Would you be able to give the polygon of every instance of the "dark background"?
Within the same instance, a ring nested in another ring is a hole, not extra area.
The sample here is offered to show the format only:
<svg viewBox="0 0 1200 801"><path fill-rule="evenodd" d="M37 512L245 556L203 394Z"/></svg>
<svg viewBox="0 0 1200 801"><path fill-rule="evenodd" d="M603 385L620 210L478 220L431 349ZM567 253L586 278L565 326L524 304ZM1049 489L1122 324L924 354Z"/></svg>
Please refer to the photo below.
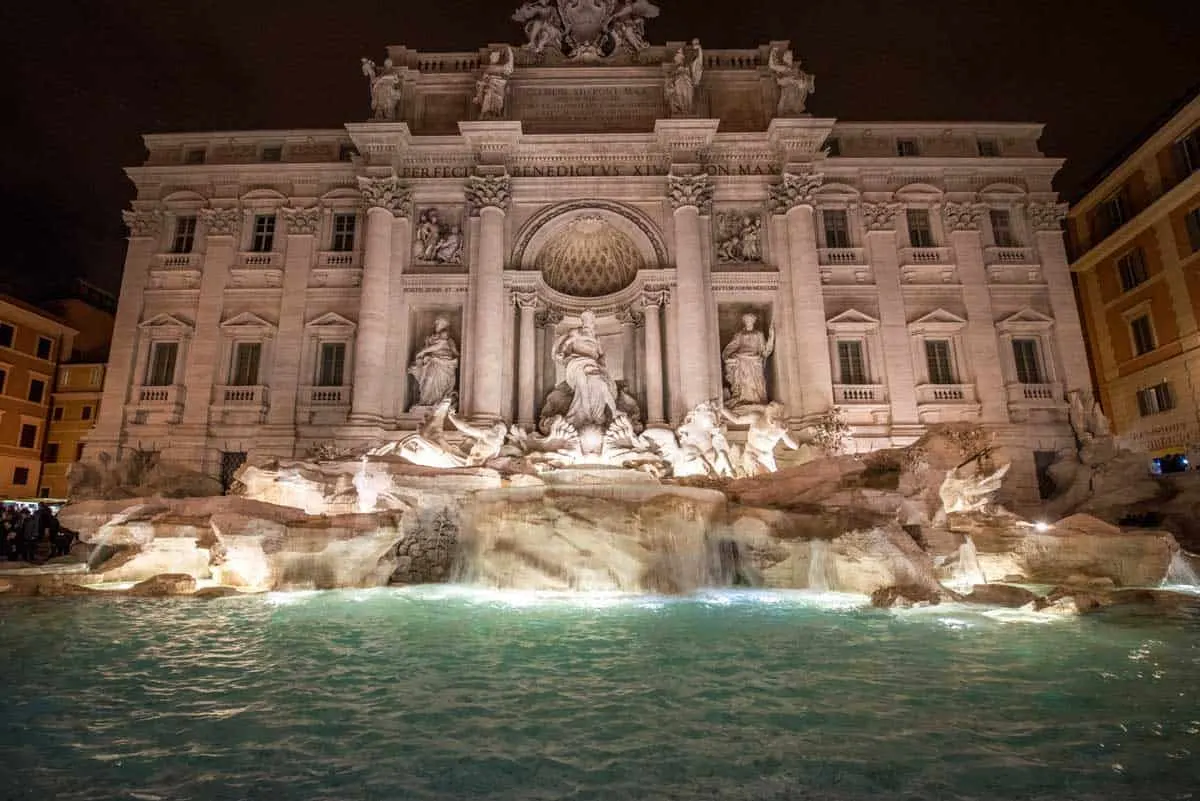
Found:
<svg viewBox="0 0 1200 801"><path fill-rule="evenodd" d="M134 194L121 169L143 161L140 134L147 132L335 127L368 117L368 97L358 58L381 60L387 44L403 44L426 51L473 50L492 42L524 42L521 26L509 19L520 0L407 0L340 2L333 0L7 0L0 11L0 106L8 115L0 130L3 219L0 289L35 299L52 292L78 275L114 292L118 289L126 234L119 215ZM809 108L815 115L850 120L1044 121L1043 151L1068 160L1057 187L1072 200L1094 175L1200 82L1200 47L1195 0L746 0L657 0L663 13L646 26L651 42L700 38L709 49L753 47L773 39L790 39L797 56L818 80Z"/></svg>

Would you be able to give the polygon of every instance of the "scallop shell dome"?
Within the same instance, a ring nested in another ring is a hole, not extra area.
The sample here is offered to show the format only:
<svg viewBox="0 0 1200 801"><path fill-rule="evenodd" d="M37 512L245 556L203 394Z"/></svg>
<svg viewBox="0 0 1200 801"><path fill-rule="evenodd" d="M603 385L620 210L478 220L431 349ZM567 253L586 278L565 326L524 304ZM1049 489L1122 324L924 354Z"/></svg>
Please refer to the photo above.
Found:
<svg viewBox="0 0 1200 801"><path fill-rule="evenodd" d="M616 292L630 285L643 265L641 254L630 237L599 216L584 216L572 221L542 249L535 262L547 285L559 292L576 297L599 297Z"/></svg>

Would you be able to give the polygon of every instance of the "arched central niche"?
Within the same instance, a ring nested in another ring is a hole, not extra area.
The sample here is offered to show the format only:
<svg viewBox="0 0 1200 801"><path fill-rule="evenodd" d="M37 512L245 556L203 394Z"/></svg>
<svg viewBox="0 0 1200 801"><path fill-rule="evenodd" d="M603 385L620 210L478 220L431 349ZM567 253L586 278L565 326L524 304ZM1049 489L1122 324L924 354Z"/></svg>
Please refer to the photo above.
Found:
<svg viewBox="0 0 1200 801"><path fill-rule="evenodd" d="M599 214L586 214L574 218L559 228L539 251L534 264L549 287L564 294L581 298L594 298L612 294L628 287L636 278L638 271L645 268L643 256L629 235L620 230Z"/></svg>
<svg viewBox="0 0 1200 801"><path fill-rule="evenodd" d="M564 296L587 299L610 296L635 284L639 270L666 268L668 258L665 242L657 225L643 212L633 207L611 201L589 199L564 202L546 207L531 217L518 234L514 246L512 264L520 270L540 272L546 287Z"/></svg>

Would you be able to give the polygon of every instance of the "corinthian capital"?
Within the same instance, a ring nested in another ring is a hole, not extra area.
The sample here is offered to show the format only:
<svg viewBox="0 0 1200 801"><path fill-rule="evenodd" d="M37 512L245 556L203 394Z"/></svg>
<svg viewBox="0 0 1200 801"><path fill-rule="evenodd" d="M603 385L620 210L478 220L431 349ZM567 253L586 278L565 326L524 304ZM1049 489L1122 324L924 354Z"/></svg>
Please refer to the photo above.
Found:
<svg viewBox="0 0 1200 801"><path fill-rule="evenodd" d="M364 206L369 209L380 208L390 212L396 217L410 217L412 208L411 190L400 182L399 177L393 176L375 178L359 176L357 180Z"/></svg>
<svg viewBox="0 0 1200 801"><path fill-rule="evenodd" d="M1069 207L1066 203L1044 202L1030 202L1029 207L1029 214L1032 226L1035 231L1045 231L1060 232L1062 220L1066 217Z"/></svg>
<svg viewBox="0 0 1200 801"><path fill-rule="evenodd" d="M210 208L199 210L199 219L204 225L209 236L237 236L240 231L241 215L237 208Z"/></svg>
<svg viewBox="0 0 1200 801"><path fill-rule="evenodd" d="M468 176L465 187L465 193L471 216L478 216L483 208L497 208L503 211L507 210L511 202L511 181L507 174L497 176Z"/></svg>
<svg viewBox="0 0 1200 801"><path fill-rule="evenodd" d="M769 204L773 212L777 214L783 214L796 206L805 205L812 205L814 192L822 185L824 178L822 174L814 172L793 173L785 171L781 177L781 183L769 186Z"/></svg>
<svg viewBox="0 0 1200 801"><path fill-rule="evenodd" d="M894 230L896 220L904 206L899 202L863 202L860 206L863 220L868 231L885 231Z"/></svg>
<svg viewBox="0 0 1200 801"><path fill-rule="evenodd" d="M967 203L948 201L942 207L944 222L948 231L979 231L982 217L986 207L982 204L976 203Z"/></svg>
<svg viewBox="0 0 1200 801"><path fill-rule="evenodd" d="M154 237L158 235L161 229L163 215L161 211L156 209L151 211L135 211L127 210L122 212L123 219L130 232L130 237Z"/></svg>
<svg viewBox="0 0 1200 801"><path fill-rule="evenodd" d="M703 214L708 214L711 210L713 191L712 179L706 174L699 174L690 176L668 175L668 198L674 211L685 207L694 206Z"/></svg>
<svg viewBox="0 0 1200 801"><path fill-rule="evenodd" d="M288 235L314 235L318 233L321 220L321 209L317 206L306 208L282 208L281 213L287 226Z"/></svg>

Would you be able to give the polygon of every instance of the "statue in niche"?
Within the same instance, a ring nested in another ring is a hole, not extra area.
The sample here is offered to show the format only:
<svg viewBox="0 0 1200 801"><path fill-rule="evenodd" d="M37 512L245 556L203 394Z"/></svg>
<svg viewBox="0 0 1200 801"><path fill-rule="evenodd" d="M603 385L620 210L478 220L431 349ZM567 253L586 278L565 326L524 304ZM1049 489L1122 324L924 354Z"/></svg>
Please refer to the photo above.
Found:
<svg viewBox="0 0 1200 801"><path fill-rule="evenodd" d="M722 263L739 263L760 262L762 258L762 223L760 217L748 215L742 217L738 221L735 215L729 215L723 219L726 231L732 230L717 246L718 261Z"/></svg>
<svg viewBox="0 0 1200 801"><path fill-rule="evenodd" d="M686 117L693 116L695 109L695 94L703 75L703 51L698 39L693 39L691 45L694 51L693 58L689 62L684 48L678 49L673 58L673 63L669 66L665 82L665 92L668 109L671 117Z"/></svg>
<svg viewBox="0 0 1200 801"><path fill-rule="evenodd" d="M426 337L424 346L415 356L408 372L417 382L417 397L416 406L429 407L437 405L452 394L456 388L459 357L459 350L450 333L450 322L445 316L438 316L435 320L433 333Z"/></svg>
<svg viewBox="0 0 1200 801"><path fill-rule="evenodd" d="M800 68L800 62L795 60L791 50L787 50L781 56L777 48L771 50L769 57L769 69L774 74L780 93L776 114L781 117L790 117L802 115L806 110L806 101L809 94L815 93L815 77Z"/></svg>
<svg viewBox="0 0 1200 801"><path fill-rule="evenodd" d="M790 435L786 426L782 421L786 409L780 402L771 402L762 409L736 413L722 407L721 415L735 425L747 425L749 429L738 466L738 474L747 477L777 472L778 468L774 454L776 446L781 442L794 451L800 446Z"/></svg>
<svg viewBox="0 0 1200 801"><path fill-rule="evenodd" d="M483 120L492 119L502 119L505 114L507 84L514 70L515 61L512 47L505 46L505 60L501 62L501 51L493 50L489 58L489 63L476 83L477 91L473 102L480 107L479 118Z"/></svg>
<svg viewBox="0 0 1200 801"><path fill-rule="evenodd" d="M580 325L569 330L556 341L552 351L554 359L565 367L565 382L569 387L573 397L564 417L580 432L586 426L598 426L602 428L612 419L621 414L617 404L617 387L607 371L604 351L595 330L595 315L590 311L584 311L580 317Z"/></svg>
<svg viewBox="0 0 1200 801"><path fill-rule="evenodd" d="M458 265L462 263L463 234L459 226L446 225L441 221L438 209L429 207L420 213L416 234L415 256L418 261L429 263Z"/></svg>
<svg viewBox="0 0 1200 801"><path fill-rule="evenodd" d="M733 336L723 351L725 378L730 390L729 406L735 407L750 405L760 405L767 402L767 390L765 364L773 351L775 340L775 333L773 325L766 336L756 327L758 316L753 313L747 313L742 316L742 329Z"/></svg>
<svg viewBox="0 0 1200 801"><path fill-rule="evenodd" d="M372 117L376 121L394 121L399 117L398 110L401 98L400 77L395 70L390 57L384 60L383 69L379 70L373 61L363 57L361 61L363 74L369 79Z"/></svg>
<svg viewBox="0 0 1200 801"><path fill-rule="evenodd" d="M526 2L513 15L513 20L524 23L528 42L524 47L537 55L541 55L548 48L561 50L564 36L564 26L558 9L553 0L536 0L536 2Z"/></svg>

